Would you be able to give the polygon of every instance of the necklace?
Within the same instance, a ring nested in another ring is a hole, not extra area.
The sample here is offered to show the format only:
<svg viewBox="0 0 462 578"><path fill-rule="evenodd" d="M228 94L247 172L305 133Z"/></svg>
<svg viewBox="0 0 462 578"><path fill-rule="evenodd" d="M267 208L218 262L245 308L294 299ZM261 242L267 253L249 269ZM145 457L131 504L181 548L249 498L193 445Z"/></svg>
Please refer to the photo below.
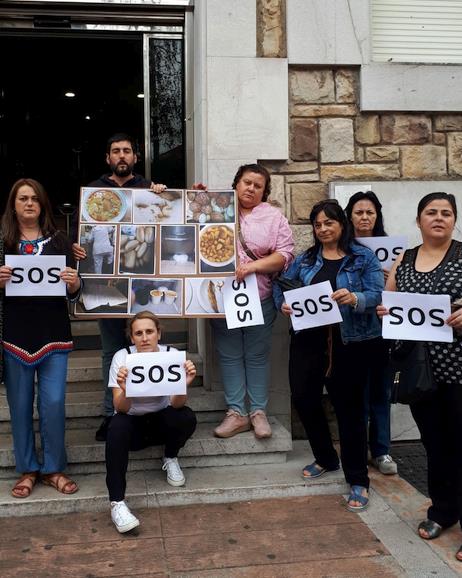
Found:
<svg viewBox="0 0 462 578"><path fill-rule="evenodd" d="M21 230L21 235L25 238L20 240L20 246L19 250L20 254L31 255L35 255L38 251L38 242L41 241L40 233L41 232L39 228L36 235L37 235L35 239L31 239Z"/></svg>

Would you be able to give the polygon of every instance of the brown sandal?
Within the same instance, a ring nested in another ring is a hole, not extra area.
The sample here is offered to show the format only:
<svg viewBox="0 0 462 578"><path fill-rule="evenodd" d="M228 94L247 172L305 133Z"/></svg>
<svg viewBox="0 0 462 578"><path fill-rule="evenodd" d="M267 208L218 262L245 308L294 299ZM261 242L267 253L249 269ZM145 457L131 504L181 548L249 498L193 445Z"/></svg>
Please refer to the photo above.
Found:
<svg viewBox="0 0 462 578"><path fill-rule="evenodd" d="M44 485L50 486L54 488L59 492L66 494L73 494L78 491L79 488L75 482L62 473L57 472L57 473L46 474L42 475L41 480ZM72 489L69 488L71 485Z"/></svg>
<svg viewBox="0 0 462 578"><path fill-rule="evenodd" d="M29 497L34 487L37 482L38 474L37 472L28 472L23 474L16 482L11 491L12 496L16 498L25 498ZM26 481L32 484L24 483Z"/></svg>

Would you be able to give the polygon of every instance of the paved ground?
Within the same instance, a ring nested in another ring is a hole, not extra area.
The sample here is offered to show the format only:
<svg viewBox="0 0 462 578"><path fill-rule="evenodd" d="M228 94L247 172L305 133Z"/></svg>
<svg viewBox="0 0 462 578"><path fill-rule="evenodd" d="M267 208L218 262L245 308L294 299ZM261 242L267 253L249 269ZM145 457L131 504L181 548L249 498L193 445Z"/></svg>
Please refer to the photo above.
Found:
<svg viewBox="0 0 462 578"><path fill-rule="evenodd" d="M393 444L391 452L398 465L400 476L412 485L424 495L428 497L427 469L426 452L421 442L404 442L406 443Z"/></svg>
<svg viewBox="0 0 462 578"><path fill-rule="evenodd" d="M360 515L346 511L343 495L323 495L219 504L206 504L136 510L142 524L137 531L125 536L117 535L107 512L12 518L4 519L0 527L0 574L2 578L68 578L124 577L139 578L389 578L399 577L420 578L453 578L461 575L462 566L453 559L462 537L459 529L453 528L431 544L419 539L415 532L416 523L425 516L426 499L405 481L396 476L387 477L372 473L371 508Z"/></svg>

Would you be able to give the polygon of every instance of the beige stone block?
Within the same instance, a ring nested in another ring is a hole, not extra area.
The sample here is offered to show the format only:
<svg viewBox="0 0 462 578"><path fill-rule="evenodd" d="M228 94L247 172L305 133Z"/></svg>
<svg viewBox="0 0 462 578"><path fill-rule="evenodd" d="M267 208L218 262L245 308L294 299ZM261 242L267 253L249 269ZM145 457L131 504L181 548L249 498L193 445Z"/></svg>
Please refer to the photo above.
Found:
<svg viewBox="0 0 462 578"><path fill-rule="evenodd" d="M308 119L298 119L292 119L290 123L290 158L295 161L313 160L318 159L319 138L318 137L318 125L316 120Z"/></svg>
<svg viewBox="0 0 462 578"><path fill-rule="evenodd" d="M318 169L318 162L314 161L309 162L296 162L290 160L286 161L265 161L264 164L267 169L278 173L303 173L317 171Z"/></svg>
<svg viewBox="0 0 462 578"><path fill-rule="evenodd" d="M361 163L363 163L365 158L364 148L360 146L355 146L355 161Z"/></svg>
<svg viewBox="0 0 462 578"><path fill-rule="evenodd" d="M326 117L333 116L337 117L348 116L356 116L358 111L356 105L344 104L346 105L338 104L331 104L309 105L296 104L291 106L290 112L291 116L298 117Z"/></svg>
<svg viewBox="0 0 462 578"><path fill-rule="evenodd" d="M287 212L285 190L285 186L284 177L280 175L276 175L272 174L270 182L271 182L271 189L270 200L276 202L284 216L287 216Z"/></svg>
<svg viewBox="0 0 462 578"><path fill-rule="evenodd" d="M314 204L320 200L326 197L327 190L325 183L314 183L312 184L295 184L291 185L291 222L294 224L308 223L309 221L308 217Z"/></svg>
<svg viewBox="0 0 462 578"><path fill-rule="evenodd" d="M401 147L402 173L402 178L430 178L446 176L447 172L446 165L446 147L431 145L424 145L422 146L405 146Z"/></svg>
<svg viewBox="0 0 462 578"><path fill-rule="evenodd" d="M328 103L333 103L335 100L335 88L333 76L333 71L324 69L310 70L291 69L289 73L290 99L292 103L297 104Z"/></svg>
<svg viewBox="0 0 462 578"><path fill-rule="evenodd" d="M434 126L435 130L440 131L462 131L462 114L453 114L451 115L436 115L434 118Z"/></svg>
<svg viewBox="0 0 462 578"><path fill-rule="evenodd" d="M320 150L321 162L349 162L355 160L354 149L353 124L352 119L338 118L331 119L322 119L319 121L320 125Z"/></svg>
<svg viewBox="0 0 462 578"><path fill-rule="evenodd" d="M397 179L401 176L398 166L393 164L351 164L349 165L326 165L321 167L321 180L324 182L329 182L333 180L349 180L372 179Z"/></svg>
<svg viewBox="0 0 462 578"><path fill-rule="evenodd" d="M313 231L311 225L307 224L301 225L291 225L294 241L294 254L298 255L314 244Z"/></svg>
<svg viewBox="0 0 462 578"><path fill-rule="evenodd" d="M402 144L423 144L431 141L431 119L424 115L395 114L397 115L382 115L381 122L382 138L385 143Z"/></svg>
<svg viewBox="0 0 462 578"><path fill-rule="evenodd" d="M462 132L456 132L448 134L448 155L449 175L462 175Z"/></svg>
<svg viewBox="0 0 462 578"><path fill-rule="evenodd" d="M376 144L380 142L380 132L379 115L362 115L355 119L355 134L356 142L360 144Z"/></svg>
<svg viewBox="0 0 462 578"><path fill-rule="evenodd" d="M351 69L339 69L335 74L336 101L340 103L353 103L357 102L358 75L356 71Z"/></svg>
<svg viewBox="0 0 462 578"><path fill-rule="evenodd" d="M445 133L435 132L433 134L433 144L438 145L446 145L446 137Z"/></svg>
<svg viewBox="0 0 462 578"><path fill-rule="evenodd" d="M312 182L319 181L319 174L318 172L316 173L300 174L290 175L286 176L286 183L289 184L295 183Z"/></svg>
<svg viewBox="0 0 462 578"><path fill-rule="evenodd" d="M261 57L286 57L287 53L286 44L285 5L285 0L257 0L257 55Z"/></svg>
<svg viewBox="0 0 462 578"><path fill-rule="evenodd" d="M365 160L372 162L391 162L399 160L399 147L393 146L374 146L366 148Z"/></svg>

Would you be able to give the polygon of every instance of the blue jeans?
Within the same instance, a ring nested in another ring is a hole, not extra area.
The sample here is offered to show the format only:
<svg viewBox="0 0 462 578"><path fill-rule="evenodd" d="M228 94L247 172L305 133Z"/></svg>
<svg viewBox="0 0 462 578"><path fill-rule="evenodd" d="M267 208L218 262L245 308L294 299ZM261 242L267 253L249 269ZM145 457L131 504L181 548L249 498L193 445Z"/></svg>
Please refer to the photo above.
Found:
<svg viewBox="0 0 462 578"><path fill-rule="evenodd" d="M390 445L390 390L391 384L388 367L388 342L380 338L368 341L370 349L369 356L370 364L365 392L366 424L369 417L369 445L372 459L389 453Z"/></svg>
<svg viewBox="0 0 462 578"><path fill-rule="evenodd" d="M16 466L16 470L20 473L38 471L44 474L61 472L66 468L67 462L65 446L65 396L68 353L54 353L44 359L36 366L28 366L21 363L6 352L4 357L5 371L5 382L7 390L7 397L10 410ZM34 378L37 373L37 404L39 415L39 425L43 455L43 461L40 465L37 456L33 423L33 413L35 390Z"/></svg>
<svg viewBox="0 0 462 578"><path fill-rule="evenodd" d="M247 415L245 399L247 393L250 405L250 413L259 409L265 411L268 400L268 389L270 369L269 361L272 327L276 316L276 312L272 298L262 301L264 325L246 327L228 330L224 319L212 319L211 323L216 348L217 348L224 387L225 398L228 408L232 409L243 415Z"/></svg>
<svg viewBox="0 0 462 578"><path fill-rule="evenodd" d="M112 416L114 412L113 403L112 388L108 388L109 372L113 357L116 352L125 347L128 343L126 336L126 319L118 318L105 318L99 320L99 324L102 346L102 378L105 389L104 400L104 416Z"/></svg>

